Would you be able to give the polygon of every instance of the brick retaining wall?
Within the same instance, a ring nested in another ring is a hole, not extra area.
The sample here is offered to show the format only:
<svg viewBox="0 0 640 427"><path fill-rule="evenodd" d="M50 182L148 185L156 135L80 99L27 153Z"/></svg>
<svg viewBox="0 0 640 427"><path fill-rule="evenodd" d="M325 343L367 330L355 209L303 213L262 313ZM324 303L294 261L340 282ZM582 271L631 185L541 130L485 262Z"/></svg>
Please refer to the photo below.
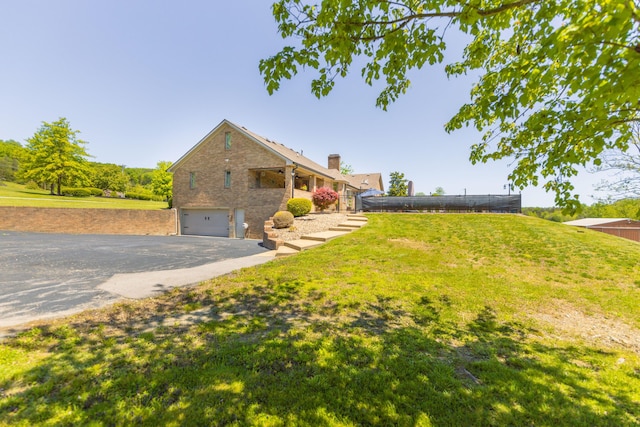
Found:
<svg viewBox="0 0 640 427"><path fill-rule="evenodd" d="M177 215L175 209L155 210L87 209L53 208L13 207L0 207L0 230L35 232L82 234L113 234L136 235L177 235Z"/></svg>

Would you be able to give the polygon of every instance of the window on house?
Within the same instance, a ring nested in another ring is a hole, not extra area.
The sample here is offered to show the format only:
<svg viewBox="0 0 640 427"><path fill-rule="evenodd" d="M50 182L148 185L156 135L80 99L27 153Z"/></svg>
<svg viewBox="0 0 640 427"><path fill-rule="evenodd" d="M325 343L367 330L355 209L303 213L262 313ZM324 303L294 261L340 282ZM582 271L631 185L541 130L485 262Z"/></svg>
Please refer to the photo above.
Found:
<svg viewBox="0 0 640 427"><path fill-rule="evenodd" d="M196 173L194 172L190 172L190 188L192 189L196 188Z"/></svg>
<svg viewBox="0 0 640 427"><path fill-rule="evenodd" d="M230 132L226 132L225 135L225 148L226 150L230 150L231 148L231 134Z"/></svg>
<svg viewBox="0 0 640 427"><path fill-rule="evenodd" d="M225 171L225 175L224 186L226 188L230 188L231 184L231 171Z"/></svg>

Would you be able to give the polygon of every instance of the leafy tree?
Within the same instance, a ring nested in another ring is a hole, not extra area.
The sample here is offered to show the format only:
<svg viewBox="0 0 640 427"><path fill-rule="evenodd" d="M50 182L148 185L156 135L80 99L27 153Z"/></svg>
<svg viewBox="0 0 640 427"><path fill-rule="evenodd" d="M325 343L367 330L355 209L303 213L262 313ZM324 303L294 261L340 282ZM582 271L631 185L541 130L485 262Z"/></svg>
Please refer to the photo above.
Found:
<svg viewBox="0 0 640 427"><path fill-rule="evenodd" d="M436 188L432 194L434 196L441 196L446 194L444 188L439 186L440 187L436 187Z"/></svg>
<svg viewBox="0 0 640 427"><path fill-rule="evenodd" d="M407 178L406 180L404 173L396 172L392 172L390 175L390 179L389 183L388 196L408 196Z"/></svg>
<svg viewBox="0 0 640 427"><path fill-rule="evenodd" d="M130 178L130 185L134 186L139 185L145 187L150 186L152 182L153 178L153 169L145 168L125 168L125 171Z"/></svg>
<svg viewBox="0 0 640 427"><path fill-rule="evenodd" d="M86 159L88 155L84 147L86 142L77 138L79 131L72 130L66 118L62 118L52 123L43 122L40 128L32 137L27 140L27 151L23 161L20 166L19 175L26 180L32 180L50 185L51 194L54 194L54 185L57 185L57 194L61 195L62 185L82 185L89 181L90 168Z"/></svg>
<svg viewBox="0 0 640 427"><path fill-rule="evenodd" d="M386 85L378 96L377 105L385 109L410 87L408 71L443 61L448 32L458 30L469 37L461 62L446 64L447 75L454 76L473 72L480 77L471 91L471 98L445 126L448 132L471 125L484 133L482 139L471 147L471 163L508 158L516 161L508 179L521 189L544 181L544 188L555 193L556 203L570 210L581 207L570 180L580 167L600 163L603 150L615 148L625 151L631 136L629 124L639 120L640 78L640 4L633 0L401 0L391 2L378 0L347 1L337 0L280 0L273 4L273 14L282 37L301 41L295 46L286 46L279 52L259 63L269 93L278 89L282 80L291 78L301 68L315 69L318 73L311 83L311 91L318 97L325 96L334 88L336 77L346 77L354 63L362 64L361 75L369 85L382 79Z"/></svg>
<svg viewBox="0 0 640 427"><path fill-rule="evenodd" d="M312 202L320 211L324 211L326 209L331 205L337 201L339 196L337 192L330 188L325 187L321 187L316 190L312 195Z"/></svg>
<svg viewBox="0 0 640 427"><path fill-rule="evenodd" d="M129 176L124 172L123 167L115 164L109 164L93 163L92 166L92 179L91 177L92 186L104 190L111 190L119 192L125 192L130 180Z"/></svg>
<svg viewBox="0 0 640 427"><path fill-rule="evenodd" d="M25 149L21 144L13 140L8 140L6 141L0 140L0 180L15 181L16 177L15 175L19 168L20 160L24 155Z"/></svg>
<svg viewBox="0 0 640 427"><path fill-rule="evenodd" d="M532 216L551 221L556 222L564 222L573 220L578 219L578 216L574 214L570 215L565 213L560 209L554 207L552 208L529 207L522 209L522 213L529 216Z"/></svg>
<svg viewBox="0 0 640 427"><path fill-rule="evenodd" d="M584 214L589 217L604 218L621 218L640 219L640 200L628 198L626 199L618 200L611 202L600 201L584 209Z"/></svg>
<svg viewBox="0 0 640 427"><path fill-rule="evenodd" d="M25 150L23 146L18 142L14 140L0 140L0 157L4 157L4 156L12 158L18 159L24 154Z"/></svg>
<svg viewBox="0 0 640 427"><path fill-rule="evenodd" d="M341 161L340 164L340 171L342 175L352 175L354 172L353 167L349 164L347 164Z"/></svg>
<svg viewBox="0 0 640 427"><path fill-rule="evenodd" d="M156 168L153 172L152 185L153 193L157 195L161 196L167 201L171 198L173 185L172 182L173 178L173 174L170 172L168 172L168 168L172 165L172 162L166 161L159 161Z"/></svg>

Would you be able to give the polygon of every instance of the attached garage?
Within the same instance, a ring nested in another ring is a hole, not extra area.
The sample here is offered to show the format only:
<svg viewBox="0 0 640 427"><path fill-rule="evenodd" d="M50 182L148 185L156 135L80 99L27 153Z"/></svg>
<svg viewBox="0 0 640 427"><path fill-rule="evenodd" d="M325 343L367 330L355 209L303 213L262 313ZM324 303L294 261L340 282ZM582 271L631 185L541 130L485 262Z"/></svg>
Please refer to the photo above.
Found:
<svg viewBox="0 0 640 427"><path fill-rule="evenodd" d="M183 209L181 212L181 234L186 235L197 235L223 237L229 237L229 213L228 209Z"/></svg>

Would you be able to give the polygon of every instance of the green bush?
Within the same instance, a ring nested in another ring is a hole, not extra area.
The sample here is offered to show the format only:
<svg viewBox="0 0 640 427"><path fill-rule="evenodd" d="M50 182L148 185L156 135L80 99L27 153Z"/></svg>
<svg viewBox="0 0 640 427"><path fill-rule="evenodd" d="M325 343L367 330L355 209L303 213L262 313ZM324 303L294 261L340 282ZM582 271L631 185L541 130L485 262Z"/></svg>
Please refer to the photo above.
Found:
<svg viewBox="0 0 640 427"><path fill-rule="evenodd" d="M76 197L89 197L92 195L90 190L85 188L76 188L62 187L61 194L61 195L65 196Z"/></svg>
<svg viewBox="0 0 640 427"><path fill-rule="evenodd" d="M152 195L151 194L139 193L130 192L126 192L125 194L125 198L131 199L142 200L148 201L152 199Z"/></svg>
<svg viewBox="0 0 640 427"><path fill-rule="evenodd" d="M35 182L33 181L29 181L25 186L26 189L33 190L41 190L40 186Z"/></svg>
<svg viewBox="0 0 640 427"><path fill-rule="evenodd" d="M288 211L278 211L273 217L274 228L278 229L291 227L294 222L294 217L292 213Z"/></svg>
<svg viewBox="0 0 640 427"><path fill-rule="evenodd" d="M162 196L152 195L154 194L148 193L125 192L125 198L132 199L147 201L163 201L163 200Z"/></svg>
<svg viewBox="0 0 640 427"><path fill-rule="evenodd" d="M91 187L87 188L84 188L88 191L89 191L92 196L103 196L104 193L102 189Z"/></svg>
<svg viewBox="0 0 640 427"><path fill-rule="evenodd" d="M311 200L304 198L293 198L288 200L287 205L287 210L292 213L294 217L298 217L306 215L310 212L312 208L312 204Z"/></svg>
<svg viewBox="0 0 640 427"><path fill-rule="evenodd" d="M61 195L65 196L78 197L101 196L103 195L103 190L96 188L82 188L62 187Z"/></svg>

